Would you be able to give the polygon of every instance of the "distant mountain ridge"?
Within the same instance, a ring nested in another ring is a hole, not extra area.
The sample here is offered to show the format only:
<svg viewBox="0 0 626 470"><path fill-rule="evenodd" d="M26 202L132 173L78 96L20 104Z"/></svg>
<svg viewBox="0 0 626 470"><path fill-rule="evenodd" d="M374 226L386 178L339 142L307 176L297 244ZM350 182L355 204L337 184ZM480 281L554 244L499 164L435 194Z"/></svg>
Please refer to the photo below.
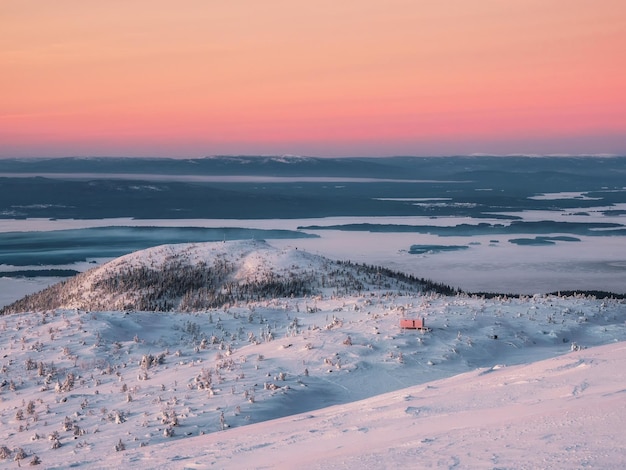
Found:
<svg viewBox="0 0 626 470"><path fill-rule="evenodd" d="M482 172L508 173L512 171L538 175L544 172L566 172L571 176L597 175L604 174L610 178L615 171L623 175L626 170L626 156L498 156L485 155L481 156L419 157L404 156L382 157L314 157L286 155L282 156L215 156L185 159L165 158L111 157L75 157L28 159L0 159L0 173L87 173L118 174L203 175L258 175L292 177L301 176L397 178L404 179L435 179L440 178L463 179L472 174L480 176Z"/></svg>
<svg viewBox="0 0 626 470"><path fill-rule="evenodd" d="M559 208L585 209L600 201L607 207L625 202L623 188L626 175L626 157L424 157L340 158L242 156L189 159L96 158L22 159L0 159L0 218L18 219L23 218L85 219L126 217L146 219L282 219L359 216L482 216L504 211L553 210L555 202L537 197L547 193L585 193L586 199L574 198L559 202ZM410 198L431 199L445 198L451 202L437 207L415 204Z"/></svg>
<svg viewBox="0 0 626 470"><path fill-rule="evenodd" d="M396 168L392 160L369 158L326 158L291 156L217 156L211 157L188 159L112 157L84 158L72 157L45 159L0 159L0 173L25 173L29 174L44 173L73 174L77 173L128 174L135 174L139 177L146 174L165 175L206 175L219 176L256 175L289 177L308 176L327 176L364 177L386 175L380 177L404 177L403 168Z"/></svg>

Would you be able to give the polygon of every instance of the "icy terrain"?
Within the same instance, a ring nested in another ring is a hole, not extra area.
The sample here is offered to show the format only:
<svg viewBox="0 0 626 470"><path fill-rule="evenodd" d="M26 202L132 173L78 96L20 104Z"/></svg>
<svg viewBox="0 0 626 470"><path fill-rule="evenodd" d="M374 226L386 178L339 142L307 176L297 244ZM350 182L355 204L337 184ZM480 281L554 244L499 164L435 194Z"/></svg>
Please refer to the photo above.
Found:
<svg viewBox="0 0 626 470"><path fill-rule="evenodd" d="M626 452L622 437L626 429L626 303L621 300L550 296L488 299L413 291L405 284L354 269L357 282L343 292L323 284L307 295L237 300L200 311L147 312L135 310L91 309L88 303L0 316L0 467L9 468L38 463L44 468L417 468L421 467L500 468L624 468ZM229 281L278 276L300 278L307 273L328 277L336 266L324 257L250 241L157 247L123 257L82 275L74 297L113 305L129 303L124 290L117 292L123 299L93 294L96 281L134 266L159 265L173 259L215 267L215 259L230 260ZM424 319L427 330L401 330L400 319Z"/></svg>

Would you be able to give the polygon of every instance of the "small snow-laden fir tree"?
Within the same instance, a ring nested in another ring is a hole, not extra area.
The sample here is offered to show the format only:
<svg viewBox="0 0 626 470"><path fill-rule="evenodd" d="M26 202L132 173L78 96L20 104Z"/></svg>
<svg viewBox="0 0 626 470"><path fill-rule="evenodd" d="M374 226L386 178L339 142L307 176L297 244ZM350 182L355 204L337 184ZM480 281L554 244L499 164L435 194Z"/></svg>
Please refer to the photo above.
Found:
<svg viewBox="0 0 626 470"><path fill-rule="evenodd" d="M28 456L27 455L23 448L19 448L15 450L14 462L15 461L17 461L19 467L19 461L24 459Z"/></svg>

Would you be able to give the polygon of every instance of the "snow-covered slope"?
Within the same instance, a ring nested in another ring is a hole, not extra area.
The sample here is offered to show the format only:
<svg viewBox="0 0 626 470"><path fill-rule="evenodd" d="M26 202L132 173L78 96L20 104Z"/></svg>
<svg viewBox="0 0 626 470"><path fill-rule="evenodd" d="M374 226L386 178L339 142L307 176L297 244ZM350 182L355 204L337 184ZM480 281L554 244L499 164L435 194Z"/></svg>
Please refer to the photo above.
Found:
<svg viewBox="0 0 626 470"><path fill-rule="evenodd" d="M345 289L347 293L323 286L313 295L238 300L200 312L86 311L78 309L51 309L0 316L0 468L40 461L44 468L388 468L433 466L473 468L624 467L626 460L620 437L625 429L626 304L619 300L548 296L491 299L411 292L393 278L385 279L364 270L355 279L364 282L372 275L366 289ZM164 247L117 260L103 269L86 273L82 281L100 282L97 273L162 263L167 259L233 262L232 279L262 278L282 273L333 273L323 268L329 261L295 250L275 250L260 242ZM398 323L404 318L423 318L429 331L401 330ZM337 265L346 268L342 280L352 279L351 265Z"/></svg>
<svg viewBox="0 0 626 470"><path fill-rule="evenodd" d="M157 468L339 469L462 468L530 469L551 468L587 468L622 469L626 464L626 443L623 438L626 427L626 343L622 342L568 354L555 358L520 366L487 368L374 397L370 399L226 431L216 436L200 436L181 442L170 442L111 456L101 463L107 468L120 468L136 465Z"/></svg>
<svg viewBox="0 0 626 470"><path fill-rule="evenodd" d="M277 249L263 241L248 240L223 243L203 243L164 245L129 254L13 303L2 310L6 313L60 308L90 310L193 311L262 298L292 297L333 291L337 294L362 290L380 284L418 291L423 287L422 283L396 273L395 278L370 268L337 262L293 248Z"/></svg>

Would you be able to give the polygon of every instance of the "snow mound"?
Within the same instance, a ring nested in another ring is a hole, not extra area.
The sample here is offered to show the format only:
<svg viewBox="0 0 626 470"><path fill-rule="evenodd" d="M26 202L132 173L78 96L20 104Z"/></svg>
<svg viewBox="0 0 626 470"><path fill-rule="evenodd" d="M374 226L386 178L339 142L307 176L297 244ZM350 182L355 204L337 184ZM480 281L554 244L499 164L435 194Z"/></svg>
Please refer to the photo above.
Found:
<svg viewBox="0 0 626 470"><path fill-rule="evenodd" d="M403 285L405 289L417 291L424 287L418 280L396 273L381 273L372 268L334 261L293 248L277 249L263 241L249 240L245 241L194 243L158 246L127 255L18 301L4 308L3 313L50 310L55 308L88 310L143 311L199 311L236 303L267 298L300 297L324 292L349 293L382 286Z"/></svg>

